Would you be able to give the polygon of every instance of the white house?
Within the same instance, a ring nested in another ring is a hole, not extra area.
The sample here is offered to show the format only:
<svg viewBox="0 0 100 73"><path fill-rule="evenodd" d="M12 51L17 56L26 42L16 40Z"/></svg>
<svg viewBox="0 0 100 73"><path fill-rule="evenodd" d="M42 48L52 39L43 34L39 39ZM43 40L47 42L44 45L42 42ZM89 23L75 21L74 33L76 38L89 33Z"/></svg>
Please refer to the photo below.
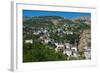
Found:
<svg viewBox="0 0 100 73"><path fill-rule="evenodd" d="M64 48L64 45L62 44L60 44L56 47L59 48Z"/></svg>
<svg viewBox="0 0 100 73"><path fill-rule="evenodd" d="M48 44L50 40L48 39L44 39L44 43L47 44Z"/></svg>
<svg viewBox="0 0 100 73"><path fill-rule="evenodd" d="M44 37L40 36L40 39L43 40L43 38Z"/></svg>
<svg viewBox="0 0 100 73"><path fill-rule="evenodd" d="M48 31L46 29L42 32L47 33Z"/></svg>
<svg viewBox="0 0 100 73"><path fill-rule="evenodd" d="M91 48L87 47L84 47L84 54L86 58L87 59L91 59Z"/></svg>
<svg viewBox="0 0 100 73"><path fill-rule="evenodd" d="M70 48L75 51L76 52L77 52L77 48L78 47L74 46Z"/></svg>
<svg viewBox="0 0 100 73"><path fill-rule="evenodd" d="M73 34L73 32L71 31L66 31L67 34Z"/></svg>
<svg viewBox="0 0 100 73"><path fill-rule="evenodd" d="M72 51L67 49L63 51L63 54L68 54L66 55L70 56L72 55Z"/></svg>
<svg viewBox="0 0 100 73"><path fill-rule="evenodd" d="M70 43L66 43L64 44L66 48L70 48Z"/></svg>
<svg viewBox="0 0 100 73"><path fill-rule="evenodd" d="M91 53L87 51L85 51L84 54L86 59L91 59Z"/></svg>
<svg viewBox="0 0 100 73"><path fill-rule="evenodd" d="M39 35L41 33L37 32L33 32L34 35Z"/></svg>
<svg viewBox="0 0 100 73"><path fill-rule="evenodd" d="M73 57L78 57L78 55L76 51L73 51L72 54Z"/></svg>
<svg viewBox="0 0 100 73"><path fill-rule="evenodd" d="M57 46L59 44L57 43L53 43Z"/></svg>
<svg viewBox="0 0 100 73"><path fill-rule="evenodd" d="M63 50L64 49L64 45L62 44L55 43L56 46L55 51Z"/></svg>
<svg viewBox="0 0 100 73"><path fill-rule="evenodd" d="M32 39L28 40L25 40L25 43L31 43L31 45L33 41L32 40Z"/></svg>

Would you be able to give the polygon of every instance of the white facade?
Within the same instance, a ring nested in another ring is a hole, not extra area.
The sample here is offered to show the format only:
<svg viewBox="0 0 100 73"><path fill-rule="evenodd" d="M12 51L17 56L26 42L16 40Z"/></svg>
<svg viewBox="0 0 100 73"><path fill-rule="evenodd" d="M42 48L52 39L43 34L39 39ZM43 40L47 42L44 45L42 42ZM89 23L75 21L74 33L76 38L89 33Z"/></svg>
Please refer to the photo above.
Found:
<svg viewBox="0 0 100 73"><path fill-rule="evenodd" d="M72 55L72 51L70 50L65 50L64 49L63 54L68 54L66 55L70 56Z"/></svg>
<svg viewBox="0 0 100 73"><path fill-rule="evenodd" d="M77 47L73 47L70 49L75 50L76 53L77 51Z"/></svg>
<svg viewBox="0 0 100 73"><path fill-rule="evenodd" d="M35 32L32 34L36 35L39 35L39 32Z"/></svg>
<svg viewBox="0 0 100 73"><path fill-rule="evenodd" d="M67 34L72 34L74 33L70 31L66 31Z"/></svg>
<svg viewBox="0 0 100 73"><path fill-rule="evenodd" d="M69 43L65 43L65 47L68 48L70 48L70 44Z"/></svg>
<svg viewBox="0 0 100 73"><path fill-rule="evenodd" d="M84 51L85 49L84 54L86 58L86 59L90 59L91 57L91 48L87 47L84 47Z"/></svg>
<svg viewBox="0 0 100 73"><path fill-rule="evenodd" d="M44 43L48 44L50 40L46 39L45 38Z"/></svg>
<svg viewBox="0 0 100 73"><path fill-rule="evenodd" d="M58 47L56 48L64 48L64 45L60 44L56 46Z"/></svg>
<svg viewBox="0 0 100 73"><path fill-rule="evenodd" d="M41 37L40 35L40 39L43 39L42 35Z"/></svg>
<svg viewBox="0 0 100 73"><path fill-rule="evenodd" d="M62 50L64 49L64 45L62 44L55 43L56 47L55 50L56 51L63 49Z"/></svg>
<svg viewBox="0 0 100 73"><path fill-rule="evenodd" d="M91 53L87 51L88 52L84 52L86 59L90 59L91 57Z"/></svg>
<svg viewBox="0 0 100 73"><path fill-rule="evenodd" d="M25 43L31 43L32 45L33 40L32 42L32 38L31 40L25 40Z"/></svg>
<svg viewBox="0 0 100 73"><path fill-rule="evenodd" d="M73 57L78 57L78 56L77 52L73 52Z"/></svg>

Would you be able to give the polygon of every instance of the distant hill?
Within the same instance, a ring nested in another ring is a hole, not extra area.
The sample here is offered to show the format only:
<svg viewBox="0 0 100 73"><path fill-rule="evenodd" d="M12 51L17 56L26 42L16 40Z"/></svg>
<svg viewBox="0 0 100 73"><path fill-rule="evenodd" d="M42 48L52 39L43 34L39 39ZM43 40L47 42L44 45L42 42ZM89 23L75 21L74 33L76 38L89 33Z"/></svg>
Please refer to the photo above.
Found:
<svg viewBox="0 0 100 73"><path fill-rule="evenodd" d="M75 19L87 20L90 20L91 17L89 16L83 16L74 18Z"/></svg>
<svg viewBox="0 0 100 73"><path fill-rule="evenodd" d="M72 19L66 18L59 16L40 16L26 17L24 15L23 20L24 25L28 24L29 26L33 26L42 27L40 26L44 27L42 26L46 27L45 26L57 25L61 25L66 24L67 25L76 24L80 24L82 21L82 23L86 23L88 25L92 24L91 23L91 17L90 16L86 16L78 17Z"/></svg>
<svg viewBox="0 0 100 73"><path fill-rule="evenodd" d="M82 20L86 23L89 24L91 24L91 16L80 16L82 17L77 17L71 20L76 21L74 20L78 21L76 20Z"/></svg>
<svg viewBox="0 0 100 73"><path fill-rule="evenodd" d="M28 24L29 26L33 26L42 27L40 26L44 27L43 26L53 25L62 24L60 23L64 21L61 21L65 18L58 16L34 16L32 17L23 17L23 21L24 25Z"/></svg>
<svg viewBox="0 0 100 73"><path fill-rule="evenodd" d="M27 20L31 19L31 17L23 16L23 21L27 21Z"/></svg>

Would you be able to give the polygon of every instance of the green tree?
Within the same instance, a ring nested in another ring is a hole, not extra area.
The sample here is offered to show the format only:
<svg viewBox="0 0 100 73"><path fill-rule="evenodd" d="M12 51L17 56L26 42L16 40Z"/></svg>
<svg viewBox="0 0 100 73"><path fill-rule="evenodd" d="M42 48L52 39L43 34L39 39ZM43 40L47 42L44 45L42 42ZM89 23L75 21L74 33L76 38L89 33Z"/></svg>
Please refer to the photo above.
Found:
<svg viewBox="0 0 100 73"><path fill-rule="evenodd" d="M32 45L32 49L26 53L24 53L24 59L23 57L24 60L22 61L27 62L33 62L46 61L55 61L66 60L67 58L67 57L65 54L64 56L62 52L55 52L54 48L51 49L51 48L47 46L40 43L38 43L34 42L36 43Z"/></svg>

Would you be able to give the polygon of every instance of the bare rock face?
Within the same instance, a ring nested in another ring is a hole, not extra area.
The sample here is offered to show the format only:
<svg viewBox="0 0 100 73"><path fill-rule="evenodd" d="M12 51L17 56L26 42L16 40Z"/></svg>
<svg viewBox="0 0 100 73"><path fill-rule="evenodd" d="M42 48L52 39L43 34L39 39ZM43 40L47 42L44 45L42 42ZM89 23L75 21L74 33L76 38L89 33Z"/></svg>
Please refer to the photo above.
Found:
<svg viewBox="0 0 100 73"><path fill-rule="evenodd" d="M79 51L81 51L86 47L90 47L91 49L91 30L89 29L85 30L84 30L80 37L79 46L78 44Z"/></svg>
<svg viewBox="0 0 100 73"><path fill-rule="evenodd" d="M74 21L79 22L83 20L85 24L86 22L87 25L91 25L91 16L83 16L79 17L77 19L77 17L73 19Z"/></svg>

